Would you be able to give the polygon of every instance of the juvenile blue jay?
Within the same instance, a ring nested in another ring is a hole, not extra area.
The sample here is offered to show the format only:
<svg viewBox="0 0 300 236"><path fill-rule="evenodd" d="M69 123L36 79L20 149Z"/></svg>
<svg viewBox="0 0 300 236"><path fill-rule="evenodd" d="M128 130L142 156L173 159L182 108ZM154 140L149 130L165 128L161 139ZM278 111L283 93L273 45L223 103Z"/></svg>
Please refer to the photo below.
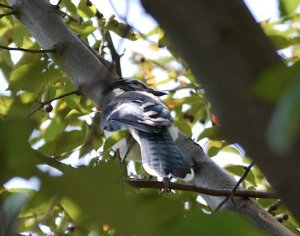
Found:
<svg viewBox="0 0 300 236"><path fill-rule="evenodd" d="M120 129L129 129L131 134L140 146L143 166L146 171L151 175L159 177L168 178L173 177L188 180L192 179L194 173L186 159L181 153L174 141L178 133L178 129L172 126L172 118L169 110L160 100L158 97L166 94L165 93L151 89L141 82L136 80L128 79L121 79L109 85L103 92L104 97L101 121L101 127L106 131L113 132Z"/></svg>

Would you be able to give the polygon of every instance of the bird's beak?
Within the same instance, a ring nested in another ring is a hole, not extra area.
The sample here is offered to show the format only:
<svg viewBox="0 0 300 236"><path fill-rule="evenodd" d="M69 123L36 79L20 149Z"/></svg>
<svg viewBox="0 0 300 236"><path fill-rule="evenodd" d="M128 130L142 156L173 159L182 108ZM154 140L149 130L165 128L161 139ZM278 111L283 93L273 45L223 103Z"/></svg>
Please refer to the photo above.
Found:
<svg viewBox="0 0 300 236"><path fill-rule="evenodd" d="M162 96L167 94L167 93L155 90L151 88L147 88L147 92L151 93L156 96Z"/></svg>

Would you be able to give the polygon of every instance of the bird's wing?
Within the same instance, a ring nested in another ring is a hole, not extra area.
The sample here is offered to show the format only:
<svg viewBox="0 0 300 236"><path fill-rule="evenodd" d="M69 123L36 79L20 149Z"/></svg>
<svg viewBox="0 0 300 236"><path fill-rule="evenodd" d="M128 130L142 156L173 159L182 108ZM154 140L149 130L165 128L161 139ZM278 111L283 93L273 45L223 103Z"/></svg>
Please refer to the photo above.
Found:
<svg viewBox="0 0 300 236"><path fill-rule="evenodd" d="M135 91L129 91L123 93L117 97L107 105L104 109L102 113L101 124L103 129L110 131L114 131L123 128L132 128L144 131L150 133L156 133L160 132L162 128L170 126L172 122L172 118L170 112L166 106L157 98L151 94L145 92Z"/></svg>

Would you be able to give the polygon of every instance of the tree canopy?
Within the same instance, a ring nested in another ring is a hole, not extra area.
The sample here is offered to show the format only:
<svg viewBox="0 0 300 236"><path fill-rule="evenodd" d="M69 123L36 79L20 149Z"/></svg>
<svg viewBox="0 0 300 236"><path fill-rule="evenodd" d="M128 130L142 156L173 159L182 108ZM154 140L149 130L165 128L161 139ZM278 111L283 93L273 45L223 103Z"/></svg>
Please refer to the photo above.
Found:
<svg viewBox="0 0 300 236"><path fill-rule="evenodd" d="M279 0L280 19L276 22L268 20L256 23L242 1L197 1L185 2L174 0L155 1L141 0L142 7L157 20L159 25L145 33L128 20L129 8L123 13L110 1L115 14L108 17L100 3L96 6L88 0L63 0L50 3L46 0L9 0L0 2L0 67L5 90L0 90L0 178L1 184L0 235L124 235L267 235L292 235L298 232L300 216L299 194L298 187L300 182L298 150L299 122L299 15L297 11L300 1ZM139 161L120 161L118 151L112 149L115 143L129 136L125 131L116 132L109 138L105 138L100 126L102 92L106 86L126 71L124 59L134 67L133 77L156 89L166 91L163 101L172 112L174 123L182 132L177 144L195 168L195 180L189 183L172 179L170 193L159 192L165 186L156 180L151 180ZM141 43L157 55L152 57L138 50L126 50L127 46ZM222 169L211 160L226 156L238 159L238 163L228 162ZM32 184L25 187L10 188L10 183L17 182L19 177ZM129 6L131 1L123 1Z"/></svg>

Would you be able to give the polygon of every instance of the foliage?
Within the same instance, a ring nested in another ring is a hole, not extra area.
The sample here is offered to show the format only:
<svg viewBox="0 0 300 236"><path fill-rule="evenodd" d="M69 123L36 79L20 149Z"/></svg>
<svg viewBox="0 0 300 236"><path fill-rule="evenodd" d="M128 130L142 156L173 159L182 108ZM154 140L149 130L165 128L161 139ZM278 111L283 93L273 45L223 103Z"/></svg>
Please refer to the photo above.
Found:
<svg viewBox="0 0 300 236"><path fill-rule="evenodd" d="M147 177L138 163L134 166L119 162L111 148L116 141L125 137L126 133L118 133L106 140L99 126L99 113L95 112L92 102L81 96L71 95L47 104L48 108L38 110L32 113L40 104L74 90L74 87L65 75L46 54L19 53L20 59L11 59L16 56L12 51L0 50L0 67L8 86L7 90L0 93L0 127L1 169L0 173L1 191L0 234L9 235L16 231L53 235L85 235L92 233L99 235L196 235L200 232L205 235L262 235L259 231L239 216L226 212L211 216L209 207L199 203L196 195L178 191L161 195L155 190L138 190L130 188L123 179L128 171L135 178ZM62 0L60 6L61 10L66 13L64 17L71 29L78 34L111 63L114 55L109 35L120 39L120 43L125 44L131 41L145 41L150 49L158 53L163 51L164 55L152 60L140 52L132 52L131 60L136 69L134 77L141 80L150 86L166 90L168 94L164 100L174 116L174 123L185 133L204 145L209 156L227 153L240 156L241 164L237 165L229 164L226 169L234 176L241 176L249 160L237 146L225 140L218 126L217 118L211 111L211 105L207 100L203 88L196 83L192 73L184 61L172 51L163 31L158 27L146 34L139 33L125 21L113 16L107 19L88 0L80 0L78 5L70 0ZM270 69L253 87L253 96L273 104L279 104L270 126L270 144L283 144L278 146L282 151L292 142L299 125L299 96L295 88L299 88L299 28L299 14L294 12L299 3L295 1L282 0L280 5L281 19L277 22L264 21L260 24L278 49L289 48L291 57L286 58L287 67ZM0 44L38 50L39 47L20 22L10 16L0 18ZM34 176L39 178L41 186L38 190L26 188L11 189L5 187L5 183L17 176L28 179ZM246 178L245 188L258 187L268 189L269 187L259 169L254 168ZM285 219L283 223L294 231L296 224L292 217L286 218L287 211L283 208L271 212L279 219ZM266 208L274 204L275 200L269 200L261 204ZM47 171L42 171L41 164L53 166ZM72 166L60 163L72 158ZM53 168L60 171L57 177L52 175ZM277 30L280 25L285 25L285 30ZM8 10L0 7L0 14ZM272 129L275 125L279 129Z"/></svg>

